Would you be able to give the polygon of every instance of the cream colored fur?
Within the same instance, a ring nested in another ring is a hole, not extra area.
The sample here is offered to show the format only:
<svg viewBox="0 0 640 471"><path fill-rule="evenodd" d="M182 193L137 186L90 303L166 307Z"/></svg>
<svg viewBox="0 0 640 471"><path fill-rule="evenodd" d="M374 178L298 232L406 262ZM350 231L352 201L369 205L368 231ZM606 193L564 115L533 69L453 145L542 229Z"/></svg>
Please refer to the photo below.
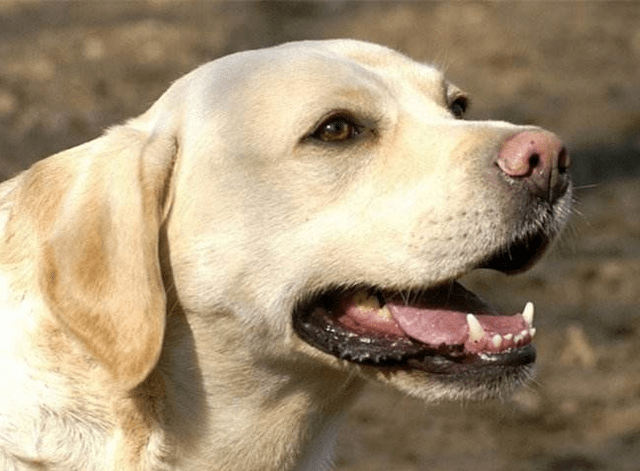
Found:
<svg viewBox="0 0 640 471"><path fill-rule="evenodd" d="M383 47L354 41L296 43L232 55L205 65L177 81L147 112L93 141L48 158L0 186L0 470L150 471L173 470L327 470L338 422L366 379L376 378L422 399L457 398L473 393L441 382L425 373L406 371L386 372L341 361L301 342L292 331L292 310L303 297L328 285L428 286L467 273L484 254L508 239L513 204L504 192L484 184L481 177L486 160L517 127L502 122L467 122L453 119L448 106L462 92L445 81L440 72ZM354 144L318 146L305 139L320 120L334 110L350 110L375 124L377 132Z"/></svg>

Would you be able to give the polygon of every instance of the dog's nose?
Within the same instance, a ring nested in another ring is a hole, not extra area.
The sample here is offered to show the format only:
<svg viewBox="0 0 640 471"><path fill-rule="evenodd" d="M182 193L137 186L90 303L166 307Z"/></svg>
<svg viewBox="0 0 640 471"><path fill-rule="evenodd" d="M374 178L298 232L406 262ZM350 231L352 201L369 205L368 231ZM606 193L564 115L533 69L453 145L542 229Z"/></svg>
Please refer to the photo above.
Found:
<svg viewBox="0 0 640 471"><path fill-rule="evenodd" d="M500 169L508 176L524 182L532 193L553 203L566 192L569 182L567 171L570 164L570 159L567 151L561 140L553 133L541 130L527 130L514 135L503 144L498 156L497 163Z"/></svg>

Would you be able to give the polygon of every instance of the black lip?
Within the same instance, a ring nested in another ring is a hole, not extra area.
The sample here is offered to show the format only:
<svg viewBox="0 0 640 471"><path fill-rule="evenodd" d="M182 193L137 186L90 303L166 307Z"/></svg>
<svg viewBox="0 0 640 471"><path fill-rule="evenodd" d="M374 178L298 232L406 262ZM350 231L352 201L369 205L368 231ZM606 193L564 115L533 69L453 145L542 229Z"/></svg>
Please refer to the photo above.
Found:
<svg viewBox="0 0 640 471"><path fill-rule="evenodd" d="M485 375L487 370L495 370L500 373L513 369L518 369L524 366L535 363L536 353L535 347L531 344L530 344L498 354L465 356L459 358L443 356L439 355L427 356L421 359L409 359L407 362L410 367L426 371L433 374L440 374L449 375L481 373Z"/></svg>
<svg viewBox="0 0 640 471"><path fill-rule="evenodd" d="M562 218L558 211L561 211L560 206L544 199L529 195L530 200L519 208L520 215L516 218L519 222L510 230L511 237L509 241L486 256L477 264L476 268L485 268L492 269L509 274L521 273L532 267L543 255L553 239L557 236L563 226L559 222ZM570 180L567 174L566 179L566 187L563 191L563 195L570 186Z"/></svg>
<svg viewBox="0 0 640 471"><path fill-rule="evenodd" d="M394 366L406 362L407 359L420 354L424 350L423 345L407 337L376 335L365 336L355 334L338 323L329 315L318 314L315 310L310 312L300 307L294 315L293 328L300 338L321 351L352 362L382 366Z"/></svg>
<svg viewBox="0 0 640 471"><path fill-rule="evenodd" d="M514 232L514 237L508 244L495 250L481 261L476 268L487 268L509 274L521 273L532 267L542 256L557 233L551 229L552 224L538 222L534 219L533 221L525 222ZM540 218L543 221L552 220L550 213L544 213ZM545 231L539 229L540 225L547 228Z"/></svg>
<svg viewBox="0 0 640 471"><path fill-rule="evenodd" d="M479 264L478 268L485 268L492 269L509 274L524 272L536 263L540 258L550 243L551 236L541 232L538 232L529 236L525 236L517 239L505 247L497 250L483 261Z"/></svg>

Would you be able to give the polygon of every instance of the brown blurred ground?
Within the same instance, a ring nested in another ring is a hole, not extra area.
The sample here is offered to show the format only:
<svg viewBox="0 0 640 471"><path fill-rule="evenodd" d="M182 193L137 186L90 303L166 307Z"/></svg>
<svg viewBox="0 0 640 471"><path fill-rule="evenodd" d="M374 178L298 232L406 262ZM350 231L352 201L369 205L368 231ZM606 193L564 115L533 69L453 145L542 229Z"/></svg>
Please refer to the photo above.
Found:
<svg viewBox="0 0 640 471"><path fill-rule="evenodd" d="M445 68L451 78L473 96L472 118L490 118L542 125L562 135L571 148L578 185L576 217L554 252L530 272L514 277L482 272L469 277L466 283L509 312L519 310L528 299L537 303L539 370L537 382L509 399L497 403L429 406L373 385L366 393L343 427L338 463L339 471L426 470L640 470L640 175L640 4L610 2L378 3L324 2L320 3L120 2L52 2L22 3L0 0L0 176L8 177L46 155L97 136L106 127L144 111L172 81L199 64L231 52L305 38L355 37L383 43Z"/></svg>

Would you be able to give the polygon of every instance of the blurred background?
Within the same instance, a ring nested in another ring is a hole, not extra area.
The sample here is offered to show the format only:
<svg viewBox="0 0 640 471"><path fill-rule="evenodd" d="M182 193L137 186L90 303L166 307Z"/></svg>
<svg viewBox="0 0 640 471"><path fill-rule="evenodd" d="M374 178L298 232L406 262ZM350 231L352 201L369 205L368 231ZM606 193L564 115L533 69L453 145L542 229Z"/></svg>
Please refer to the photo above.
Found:
<svg viewBox="0 0 640 471"><path fill-rule="evenodd" d="M23 2L0 0L0 177L10 177L40 158L98 136L105 128L144 111L173 81L199 64L236 51L300 39L351 37L382 43L443 68L451 80L472 95L471 119L499 119L543 126L561 135L571 150L576 186L576 213L561 240L543 262L525 274L509 277L491 272L474 274L463 282L506 311L519 312L527 300L536 302L538 380L509 399L485 403L427 405L373 384L353 409L342 429L337 462L338 471L640 470L640 2L349 2L193 2L183 1Z"/></svg>

